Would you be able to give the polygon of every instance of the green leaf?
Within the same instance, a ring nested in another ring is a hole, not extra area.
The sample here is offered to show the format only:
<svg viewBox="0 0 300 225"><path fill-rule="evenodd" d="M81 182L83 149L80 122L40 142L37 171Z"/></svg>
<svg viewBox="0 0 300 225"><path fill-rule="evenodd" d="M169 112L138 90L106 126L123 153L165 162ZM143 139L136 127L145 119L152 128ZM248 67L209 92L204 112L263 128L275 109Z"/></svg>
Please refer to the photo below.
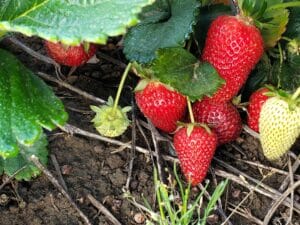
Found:
<svg viewBox="0 0 300 225"><path fill-rule="evenodd" d="M142 63L147 63L151 61L155 58L155 51L161 48L183 46L185 40L189 38L193 30L193 26L196 21L196 17L198 13L200 4L198 0L169 0L169 5L164 2L168 1L158 0L150 7L146 7L141 14L141 23L138 25L130 29L124 40L124 52L127 58L131 61L136 61Z"/></svg>
<svg viewBox="0 0 300 225"><path fill-rule="evenodd" d="M218 4L216 5L210 5L203 7L200 8L200 13L198 17L196 26L195 27L195 38L198 44L200 50L201 49L202 49L205 43L206 35L210 25L212 21L216 19L218 16L223 15L228 15L232 14L230 6L227 6L223 4Z"/></svg>
<svg viewBox="0 0 300 225"><path fill-rule="evenodd" d="M290 66L290 64L286 63L280 64L280 62L278 61L276 62L275 62L272 68L272 83L277 86L283 89L284 90L293 92L294 91L299 87L300 87L300 71Z"/></svg>
<svg viewBox="0 0 300 225"><path fill-rule="evenodd" d="M0 0L0 30L18 32L20 32L28 36L35 35L47 40L54 41L61 41L65 44L75 45L84 41L105 44L108 36L115 36L125 34L127 27L134 25L138 22L137 15L143 7L153 2L153 0L112 0L108 1L100 0L32 0L28 1L12 0Z"/></svg>
<svg viewBox="0 0 300 225"><path fill-rule="evenodd" d="M4 162L3 158L0 157L0 176L3 174L4 170Z"/></svg>
<svg viewBox="0 0 300 225"><path fill-rule="evenodd" d="M288 24L287 29L284 35L289 37L292 38L300 38L300 7L289 8L290 11L289 20Z"/></svg>
<svg viewBox="0 0 300 225"><path fill-rule="evenodd" d="M161 82L169 85L178 91L185 95L189 97L191 101L199 100L205 95L209 96L213 95L220 86L224 84L224 80L219 76L217 72L210 64L206 63L201 63L190 53L184 49L180 48L169 48L158 50L157 54L157 58L153 62L152 68L154 72L154 76Z"/></svg>
<svg viewBox="0 0 300 225"><path fill-rule="evenodd" d="M0 106L0 156L5 157L13 157L17 155L19 151L18 143L25 145L32 145L35 141L39 139L42 133L42 127L52 131L57 125L61 126L67 121L68 116L61 101L57 98L49 87L39 78L26 68L12 55L6 51L0 49Z"/></svg>
<svg viewBox="0 0 300 225"><path fill-rule="evenodd" d="M19 145L20 151L20 152L16 157L10 158L4 160L4 171L8 176L12 176L13 174L19 170L21 170L15 176L16 181L17 180L25 180L27 181L34 177L38 176L41 172L33 163L29 160L30 156L34 155L39 158L40 162L45 165L47 164L48 158L47 159L48 153L47 147L48 141L47 143L46 135L42 134L40 138L31 146Z"/></svg>

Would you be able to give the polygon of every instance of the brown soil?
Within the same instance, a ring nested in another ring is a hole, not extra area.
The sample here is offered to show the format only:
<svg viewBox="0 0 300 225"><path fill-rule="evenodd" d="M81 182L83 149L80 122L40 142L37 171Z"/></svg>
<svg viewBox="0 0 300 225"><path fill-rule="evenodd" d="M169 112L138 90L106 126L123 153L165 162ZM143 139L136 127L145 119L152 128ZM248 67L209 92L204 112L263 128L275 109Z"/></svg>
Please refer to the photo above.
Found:
<svg viewBox="0 0 300 225"><path fill-rule="evenodd" d="M69 193L93 224L111 224L104 215L98 213L97 209L87 201L86 195L91 194L99 201L103 203L120 222L125 225L137 224L134 220L134 216L140 211L123 198L123 189L126 183L129 163L131 158L130 150L126 149L117 153L111 153L119 147L107 143L80 136L70 136L58 130L48 133L49 145L49 152L56 157L62 171ZM13 182L3 188L0 192L0 225L71 225L84 224L77 213L62 194L50 183L46 176L43 175L29 182ZM115 95L118 82L123 69L109 62L102 59L98 64L88 64L76 70L71 80L73 85L94 95L105 99L110 95ZM256 167L246 164L236 159L243 159L282 169L288 171L286 163L270 163L266 161L260 152L259 142L247 134L243 134L234 144L240 149L235 148L231 145L223 146L218 149L216 157L259 181L269 170L260 170ZM51 84L56 93L63 101L70 116L69 123L87 131L95 132L90 121L94 117L88 105L95 104L54 84ZM135 158L130 189L133 195L139 203L143 203L142 194L152 204L154 200L154 190L153 186L152 163L148 156L138 153ZM34 71L43 71L54 75L53 66L45 64L29 56L5 39L0 46L14 53L26 66ZM270 199L260 194L252 193L242 206L248 213L262 220L268 211L271 203ZM229 208L240 203L249 191L234 182L230 182L222 200L224 210L226 214L230 214ZM113 40L109 45L102 47L102 51L116 59L125 61ZM265 179L264 183L277 190L286 176L275 173ZM282 206L276 212L271 224L284 224L283 218L288 216L289 209ZM18 38L35 50L45 53L40 40L35 38ZM236 214L230 220L233 225L251 225L255 223ZM122 105L129 105L131 93L129 89L124 89L122 97ZM221 224L221 218L216 212L210 217L209 224ZM126 143L131 140L131 132L129 128L128 131L118 139ZM228 171L215 160L211 167ZM56 172L50 157L48 169L56 176ZM296 213L293 218L293 225L299 225L300 219ZM145 146L143 138L138 135L138 142L139 146ZM128 84L132 85L136 82L136 78L130 78ZM169 154L167 146L162 146L162 150ZM67 73L68 69L64 67L63 72ZM218 182L224 178L217 177ZM207 178L212 180L211 173ZM295 150L299 149L296 145Z"/></svg>

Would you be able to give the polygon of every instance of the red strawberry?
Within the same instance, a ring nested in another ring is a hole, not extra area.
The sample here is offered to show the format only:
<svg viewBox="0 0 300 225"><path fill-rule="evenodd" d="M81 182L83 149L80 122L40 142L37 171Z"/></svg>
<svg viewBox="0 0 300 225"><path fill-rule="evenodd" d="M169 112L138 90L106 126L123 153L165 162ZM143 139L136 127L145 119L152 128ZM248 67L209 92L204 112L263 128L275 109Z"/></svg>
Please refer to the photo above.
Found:
<svg viewBox="0 0 300 225"><path fill-rule="evenodd" d="M162 83L155 81L151 81L141 90L137 90L135 94L136 101L138 106L145 116L149 118L154 125L156 127L166 132L171 132L175 131L176 127L176 122L180 120L184 116L186 108L187 102L186 98L182 95L176 91L170 89ZM145 80L141 81L144 82Z"/></svg>
<svg viewBox="0 0 300 225"><path fill-rule="evenodd" d="M196 102L193 106L193 111L196 122L205 123L209 125L215 131L218 138L218 144L222 144L227 143L236 139L240 135L242 128L242 123L240 115L236 108L230 103L221 103L217 104L206 100Z"/></svg>
<svg viewBox="0 0 300 225"><path fill-rule="evenodd" d="M222 15L213 21L208 31L205 46L203 52L202 59L209 62L215 67L219 74L226 82L212 97L210 100L219 103L228 101L234 97L238 92L261 57L264 51L263 44L263 40L259 30L246 19L240 16L236 16Z"/></svg>
<svg viewBox="0 0 300 225"><path fill-rule="evenodd" d="M262 106L266 101L269 97L263 94L270 91L266 88L262 88L252 93L252 95L250 96L248 108L248 114L247 123L250 128L257 132L259 132L259 119Z"/></svg>
<svg viewBox="0 0 300 225"><path fill-rule="evenodd" d="M97 49L97 46L93 44L89 44L89 47L87 51L85 49L83 44L82 44L78 46L66 46L60 43L55 43L47 41L45 41L45 46L47 50L48 55L58 63L63 65L70 66L79 66L87 62L95 53Z"/></svg>
<svg viewBox="0 0 300 225"><path fill-rule="evenodd" d="M199 126L195 126L192 131L190 135L188 135L188 128L184 127L179 129L175 134L173 140L174 145L178 158L180 162L181 169L187 180L190 181L193 186L203 181L206 175L217 146L217 137L214 132L210 132L204 128Z"/></svg>

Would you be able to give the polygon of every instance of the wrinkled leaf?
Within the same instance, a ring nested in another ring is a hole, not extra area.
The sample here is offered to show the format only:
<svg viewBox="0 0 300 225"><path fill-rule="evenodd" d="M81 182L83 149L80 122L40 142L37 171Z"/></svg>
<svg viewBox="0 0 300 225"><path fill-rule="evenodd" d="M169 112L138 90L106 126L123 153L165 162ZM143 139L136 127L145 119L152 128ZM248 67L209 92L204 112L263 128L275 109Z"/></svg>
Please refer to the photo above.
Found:
<svg viewBox="0 0 300 225"><path fill-rule="evenodd" d="M105 44L108 36L117 36L125 33L127 27L134 25L138 22L137 14L141 11L142 7L153 2L153 0L111 0L109 1L97 0L23 0L0 0L0 30L18 32L20 32L28 36L36 35L44 39L52 41L61 41L66 44L78 44L84 41Z"/></svg>
<svg viewBox="0 0 300 225"><path fill-rule="evenodd" d="M35 141L39 139L42 133L42 127L52 131L57 125L61 126L67 121L68 116L61 101L57 98L49 87L39 78L26 68L12 55L6 51L0 49L0 106L0 156L5 157L3 158L16 156L19 151L18 143L25 145L32 145Z"/></svg>
<svg viewBox="0 0 300 225"><path fill-rule="evenodd" d="M157 49L171 47L183 46L185 40L188 39L193 30L193 26L196 21L196 17L198 13L200 4L198 0L171 0L169 1L157 0L152 6L146 7L141 14L141 23L129 30L124 40L124 52L127 58L132 61L136 61L142 63L147 63L151 61L155 58L155 52ZM169 2L169 6L166 2Z"/></svg>
<svg viewBox="0 0 300 225"><path fill-rule="evenodd" d="M224 80L219 76L217 72L210 64L206 63L200 63L192 54L185 50L181 48L168 48L158 50L157 54L157 58L153 62L152 68L154 72L154 76L163 83L167 84L183 94L189 97L191 101L199 100L205 95L209 96L213 95L220 86L224 84Z"/></svg>
<svg viewBox="0 0 300 225"><path fill-rule="evenodd" d="M41 172L30 160L30 156L34 155L39 158L39 160L42 164L46 165L48 160L47 156L48 156L47 144L48 144L46 137L46 135L42 134L40 138L31 146L19 145L20 151L20 152L16 157L10 158L4 160L4 171L8 176L12 176L13 174L19 170L21 170L15 176L16 181L17 180L25 180L27 181L34 177L38 176Z"/></svg>

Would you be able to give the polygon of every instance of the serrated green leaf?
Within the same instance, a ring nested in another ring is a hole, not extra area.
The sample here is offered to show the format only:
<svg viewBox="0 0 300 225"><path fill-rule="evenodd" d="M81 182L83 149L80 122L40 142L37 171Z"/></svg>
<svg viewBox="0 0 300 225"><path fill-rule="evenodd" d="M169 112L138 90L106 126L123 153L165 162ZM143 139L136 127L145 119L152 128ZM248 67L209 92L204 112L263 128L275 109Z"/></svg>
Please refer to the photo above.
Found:
<svg viewBox="0 0 300 225"><path fill-rule="evenodd" d="M46 165L48 160L47 156L48 156L47 144L48 144L46 137L46 135L42 134L38 140L31 146L19 145L20 151L20 152L16 157L10 158L4 160L4 171L8 176L12 176L13 174L19 170L24 167L24 169L23 169L15 175L15 179L18 180L25 180L27 181L34 177L38 176L41 172L29 159L30 156L34 155L39 158L39 160L42 164Z"/></svg>
<svg viewBox="0 0 300 225"><path fill-rule="evenodd" d="M195 38L198 44L200 50L201 49L202 49L204 45L208 29L212 21L221 15L228 15L232 14L230 6L227 6L223 4L219 4L215 5L211 5L203 7L200 8L200 11L195 28Z"/></svg>
<svg viewBox="0 0 300 225"><path fill-rule="evenodd" d="M21 64L15 57L5 50L0 49L0 56L1 60L0 65L0 121L0 156L5 157L13 157L17 155L19 150L18 143L25 145L32 145L35 141L39 139L42 133L42 127L52 131L57 125L61 126L67 121L68 116L61 101L57 98L49 87L39 78Z"/></svg>
<svg viewBox="0 0 300 225"><path fill-rule="evenodd" d="M220 77L215 69L208 63L201 63L190 53L184 49L180 48L168 48L158 50L157 57L154 61L151 67L154 72L154 76L161 82L169 85L184 95L189 97L191 101L199 100L205 95L209 96L213 95L220 86L224 84L224 80Z"/></svg>
<svg viewBox="0 0 300 225"><path fill-rule="evenodd" d="M124 52L127 58L132 61L136 61L142 63L147 63L151 61L155 58L155 52L157 49L171 47L183 46L185 40L188 39L193 30L193 26L196 21L196 17L198 13L200 4L198 0L170 0L169 5L163 2L167 1L158 0L150 7L146 8L146 10L141 13L141 18L142 20L140 24L130 29L124 40Z"/></svg>
<svg viewBox="0 0 300 225"><path fill-rule="evenodd" d="M32 0L28 1L12 0L0 0L0 30L7 31L20 32L28 36L35 35L47 40L54 41L61 41L65 44L70 44L75 45L85 41L94 43L105 44L108 36L117 36L125 33L128 27L134 25L138 22L137 15L143 7L153 2L153 0L112 0L108 1L100 0Z"/></svg>

